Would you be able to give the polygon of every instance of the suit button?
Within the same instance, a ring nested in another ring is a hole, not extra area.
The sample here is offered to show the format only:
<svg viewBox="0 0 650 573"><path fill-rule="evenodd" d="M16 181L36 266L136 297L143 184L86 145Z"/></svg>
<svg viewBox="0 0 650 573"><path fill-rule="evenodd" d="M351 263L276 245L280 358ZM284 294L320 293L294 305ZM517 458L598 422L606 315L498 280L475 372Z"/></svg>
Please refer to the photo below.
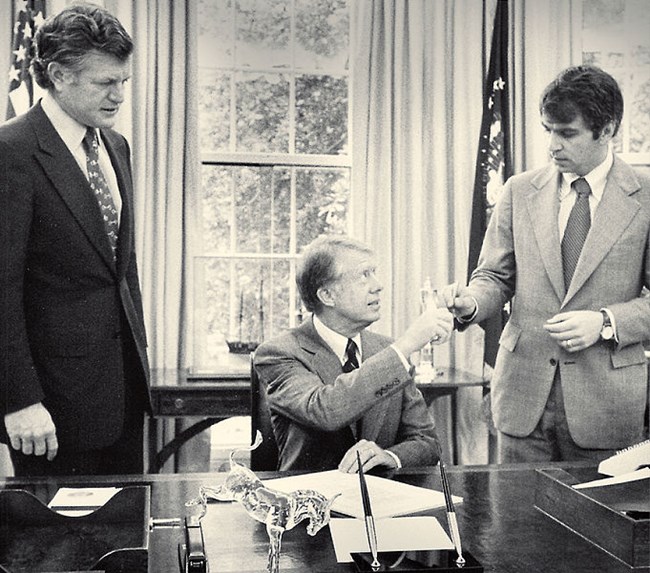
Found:
<svg viewBox="0 0 650 573"><path fill-rule="evenodd" d="M557 364L557 360L555 358L551 358L550 360L550 364L553 366L556 366Z"/></svg>

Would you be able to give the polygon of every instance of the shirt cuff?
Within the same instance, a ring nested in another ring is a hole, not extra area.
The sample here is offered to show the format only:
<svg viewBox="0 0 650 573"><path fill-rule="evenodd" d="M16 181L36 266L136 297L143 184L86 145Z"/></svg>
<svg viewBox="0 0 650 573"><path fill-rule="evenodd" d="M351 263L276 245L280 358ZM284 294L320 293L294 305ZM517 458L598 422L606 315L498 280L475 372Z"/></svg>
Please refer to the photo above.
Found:
<svg viewBox="0 0 650 573"><path fill-rule="evenodd" d="M395 344L391 344L391 347L394 349L407 372L410 372L411 368L411 365L408 360L401 351Z"/></svg>
<svg viewBox="0 0 650 573"><path fill-rule="evenodd" d="M397 469L401 469L402 467L401 461L397 455L391 451L387 450L383 450L393 458L397 465Z"/></svg>
<svg viewBox="0 0 650 573"><path fill-rule="evenodd" d="M459 323L464 324L465 324L469 323L473 321L477 315L478 311L478 303L475 297L471 296L472 300L473 300L475 305L475 309L473 313L468 317L456 317Z"/></svg>

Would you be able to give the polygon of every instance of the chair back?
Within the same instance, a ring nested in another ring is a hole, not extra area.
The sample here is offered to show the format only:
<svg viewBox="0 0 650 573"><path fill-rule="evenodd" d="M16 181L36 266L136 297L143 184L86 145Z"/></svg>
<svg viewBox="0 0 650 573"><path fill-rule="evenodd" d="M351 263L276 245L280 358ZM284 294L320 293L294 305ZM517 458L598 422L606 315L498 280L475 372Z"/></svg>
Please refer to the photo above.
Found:
<svg viewBox="0 0 650 573"><path fill-rule="evenodd" d="M250 362L251 372L251 443L255 438L256 433L259 429L261 433L263 441L256 449L251 451L251 469L254 471L273 471L277 470L278 462L278 451L272 427L266 389L266 385L260 380L255 369L254 362L254 355L252 352Z"/></svg>

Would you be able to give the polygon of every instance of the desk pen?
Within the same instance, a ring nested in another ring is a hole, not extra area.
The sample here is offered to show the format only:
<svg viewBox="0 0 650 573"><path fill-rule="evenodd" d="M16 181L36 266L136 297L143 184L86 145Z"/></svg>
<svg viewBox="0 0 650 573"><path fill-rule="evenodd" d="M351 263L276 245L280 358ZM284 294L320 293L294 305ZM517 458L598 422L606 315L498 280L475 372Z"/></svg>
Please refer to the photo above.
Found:
<svg viewBox="0 0 650 573"><path fill-rule="evenodd" d="M380 564L378 559L377 538L375 524L370 503L370 499L359 453L357 450L356 454L357 456L359 479L365 519L365 527L369 546L373 560L371 566L373 570L379 570Z"/></svg>
<svg viewBox="0 0 650 573"><path fill-rule="evenodd" d="M462 555L462 549L459 531L452 496L447 478L446 469L442 458L440 444L436 439L439 458L439 462L442 485L445 500L448 523L452 540L458 556L455 563L460 567L464 566L466 561Z"/></svg>

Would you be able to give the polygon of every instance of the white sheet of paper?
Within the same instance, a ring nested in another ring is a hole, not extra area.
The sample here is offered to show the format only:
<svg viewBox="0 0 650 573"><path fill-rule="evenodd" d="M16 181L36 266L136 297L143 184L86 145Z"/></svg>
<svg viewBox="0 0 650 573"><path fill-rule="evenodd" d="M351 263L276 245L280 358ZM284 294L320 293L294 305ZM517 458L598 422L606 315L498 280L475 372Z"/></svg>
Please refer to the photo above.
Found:
<svg viewBox="0 0 650 573"><path fill-rule="evenodd" d="M429 516L415 516L381 519L377 519L375 523L377 533L378 551L392 551L438 549L453 549L453 543L436 518ZM365 552L369 551L364 521L360 519L347 519L331 518L330 523L330 531L338 563L352 562L351 552Z"/></svg>
<svg viewBox="0 0 650 573"><path fill-rule="evenodd" d="M80 517L91 513L106 503L118 492L123 488L117 487L102 487L98 488L60 488L47 506L61 514L72 517Z"/></svg>
<svg viewBox="0 0 650 573"><path fill-rule="evenodd" d="M650 468L644 468L612 477L599 479L574 485L574 489L579 489L612 485L650 478Z"/></svg>
<svg viewBox="0 0 650 573"><path fill-rule="evenodd" d="M365 474L373 513L375 519L405 515L445 506L444 494L440 491L432 490L376 476ZM362 519L364 515L358 474L349 474L336 470L291 476L264 481L265 485L286 493L301 489L313 489L330 498L338 493L342 494L333 502L332 511ZM463 501L461 497L452 496L453 502L457 504Z"/></svg>

